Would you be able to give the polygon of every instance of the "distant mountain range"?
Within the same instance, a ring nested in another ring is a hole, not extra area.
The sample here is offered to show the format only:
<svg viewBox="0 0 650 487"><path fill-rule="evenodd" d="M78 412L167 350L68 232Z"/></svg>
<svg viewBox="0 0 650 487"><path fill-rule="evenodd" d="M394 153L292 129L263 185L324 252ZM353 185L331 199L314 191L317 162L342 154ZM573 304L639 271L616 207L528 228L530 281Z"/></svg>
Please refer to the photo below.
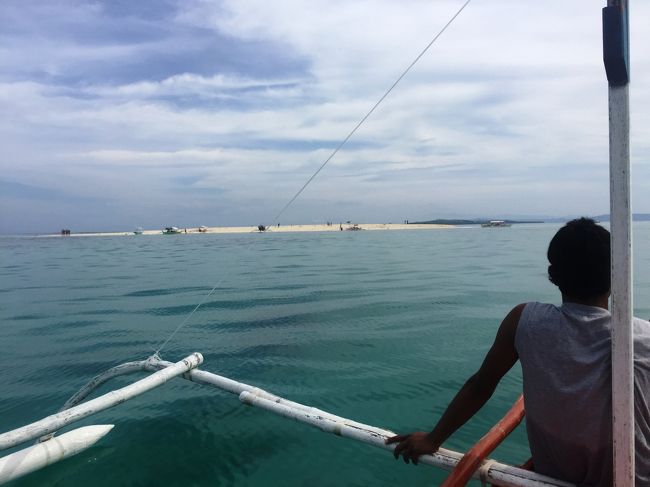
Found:
<svg viewBox="0 0 650 487"><path fill-rule="evenodd" d="M633 221L650 221L650 214L646 213L633 213ZM554 223L558 222L563 223L577 217L564 217L562 218L546 218L542 220L545 222ZM610 222L610 214L602 214L600 215L589 216L598 222Z"/></svg>
<svg viewBox="0 0 650 487"><path fill-rule="evenodd" d="M437 219L425 221L408 222L412 224L436 224L459 225L476 225L489 222L491 219L482 218L480 219ZM537 219L522 219L518 220L512 219L504 219L505 222L510 224L537 223L564 223L577 217L544 217ZM633 221L650 221L650 214L646 213L635 213L633 216ZM604 214L600 215L589 216L598 222L609 222L610 218L610 214Z"/></svg>
<svg viewBox="0 0 650 487"><path fill-rule="evenodd" d="M487 223L492 220L486 219L434 219L436 220L413 222L409 221L409 224L435 224L458 225L475 225ZM509 224L536 223L545 223L547 220L511 220L507 219L503 221Z"/></svg>

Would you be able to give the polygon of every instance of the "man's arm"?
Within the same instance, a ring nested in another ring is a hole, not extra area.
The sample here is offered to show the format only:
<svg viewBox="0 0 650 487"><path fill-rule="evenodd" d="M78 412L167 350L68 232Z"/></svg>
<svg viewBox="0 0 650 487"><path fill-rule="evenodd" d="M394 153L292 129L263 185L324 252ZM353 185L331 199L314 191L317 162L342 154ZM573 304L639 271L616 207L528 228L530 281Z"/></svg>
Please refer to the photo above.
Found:
<svg viewBox="0 0 650 487"><path fill-rule="evenodd" d="M406 464L412 461L417 464L419 455L434 453L446 439L470 419L487 401L492 395L501 378L508 372L518 359L514 343L516 330L525 304L520 304L511 310L501 323L494 342L477 373L468 379L449 405L441 418L430 433L418 432L405 435L398 435L386 440L387 444L398 443L394 451L394 455L397 460L401 454Z"/></svg>

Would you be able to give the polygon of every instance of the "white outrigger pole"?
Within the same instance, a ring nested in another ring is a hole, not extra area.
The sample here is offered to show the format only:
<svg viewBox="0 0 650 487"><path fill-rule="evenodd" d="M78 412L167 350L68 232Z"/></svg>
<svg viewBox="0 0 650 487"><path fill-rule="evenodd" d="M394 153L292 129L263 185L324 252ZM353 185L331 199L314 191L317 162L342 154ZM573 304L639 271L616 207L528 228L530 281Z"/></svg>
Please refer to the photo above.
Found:
<svg viewBox="0 0 650 487"><path fill-rule="evenodd" d="M608 0L607 5L603 10L603 54L609 87L609 134L610 190L611 256L612 278L611 282L612 318L612 394L614 485L618 487L633 487L635 479L635 442L633 355L633 311L632 246L630 180L629 111L629 82L630 78L628 0Z"/></svg>
<svg viewBox="0 0 650 487"><path fill-rule="evenodd" d="M41 437L41 443L0 458L0 484L9 481L75 454L91 446L111 429L113 425L102 425L77 429L59 436L51 436L59 427L70 424L143 393L162 384L173 377L180 376L197 384L212 387L237 395L241 402L319 429L324 432L347 438L390 451L394 449L396 445L386 445L384 440L396 434L392 431L361 423L277 396L262 389L196 368L202 361L202 356L196 353L177 363L165 362L155 355L146 360L119 365L100 374L88 383L65 404L62 411L34 423L0 435L0 450L14 447L24 442ZM492 460L485 460L473 477L496 485L514 487L573 487L571 484ZM130 385L80 404L92 392L110 379L121 375L147 371L153 374ZM435 454L422 456L419 461L423 464L453 471L463 457L462 453L441 448Z"/></svg>

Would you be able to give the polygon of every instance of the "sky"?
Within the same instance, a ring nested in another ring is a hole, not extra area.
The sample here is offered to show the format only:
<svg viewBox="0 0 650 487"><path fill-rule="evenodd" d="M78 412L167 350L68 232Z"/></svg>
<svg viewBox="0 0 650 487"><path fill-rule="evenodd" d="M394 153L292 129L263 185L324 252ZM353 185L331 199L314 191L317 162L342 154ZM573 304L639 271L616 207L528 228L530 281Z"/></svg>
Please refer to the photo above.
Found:
<svg viewBox="0 0 650 487"><path fill-rule="evenodd" d="M277 214L394 81L462 5L463 0L277 0L152 0L56 1L7 0L0 3L0 234L76 231L98 231L207 226L272 224ZM383 223L448 218L589 215L609 212L607 85L602 63L601 10L606 1L580 0L565 1L473 0L369 119L278 220L284 224L350 221ZM650 2L631 2L632 85L631 92L633 211L650 213L650 33L644 24L650 16Z"/></svg>

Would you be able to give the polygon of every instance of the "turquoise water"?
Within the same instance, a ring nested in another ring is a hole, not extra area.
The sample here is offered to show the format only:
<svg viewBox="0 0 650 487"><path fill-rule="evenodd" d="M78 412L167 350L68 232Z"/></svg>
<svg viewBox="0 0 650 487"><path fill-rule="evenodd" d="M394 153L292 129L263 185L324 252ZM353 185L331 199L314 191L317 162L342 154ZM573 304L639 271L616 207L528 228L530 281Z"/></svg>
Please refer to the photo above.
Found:
<svg viewBox="0 0 650 487"><path fill-rule="evenodd" d="M93 375L121 362L145 358L174 330L217 283L221 284L163 351L164 359L175 361L197 350L205 356L203 368L354 420L399 431L431 428L456 391L481 363L500 321L513 305L528 300L559 301L554 287L546 280L545 248L557 225L522 225L504 229L457 228L447 230L276 234L196 235L83 238L0 238L0 431L6 431L53 413ZM330 435L240 404L235 396L177 379L162 387L81 423L115 423L115 429L91 450L11 484L16 486L211 485L365 486L436 485L445 475L433 468L396 463L388 452ZM448 447L462 450L472 445L507 410L521 391L521 372L516 365L482 412L447 442ZM635 225L635 314L650 318L650 278L644 271L650 262L650 224ZM521 426L492 457L510 463L527 459L525 432ZM130 377L113 380L102 392L135 379Z"/></svg>

